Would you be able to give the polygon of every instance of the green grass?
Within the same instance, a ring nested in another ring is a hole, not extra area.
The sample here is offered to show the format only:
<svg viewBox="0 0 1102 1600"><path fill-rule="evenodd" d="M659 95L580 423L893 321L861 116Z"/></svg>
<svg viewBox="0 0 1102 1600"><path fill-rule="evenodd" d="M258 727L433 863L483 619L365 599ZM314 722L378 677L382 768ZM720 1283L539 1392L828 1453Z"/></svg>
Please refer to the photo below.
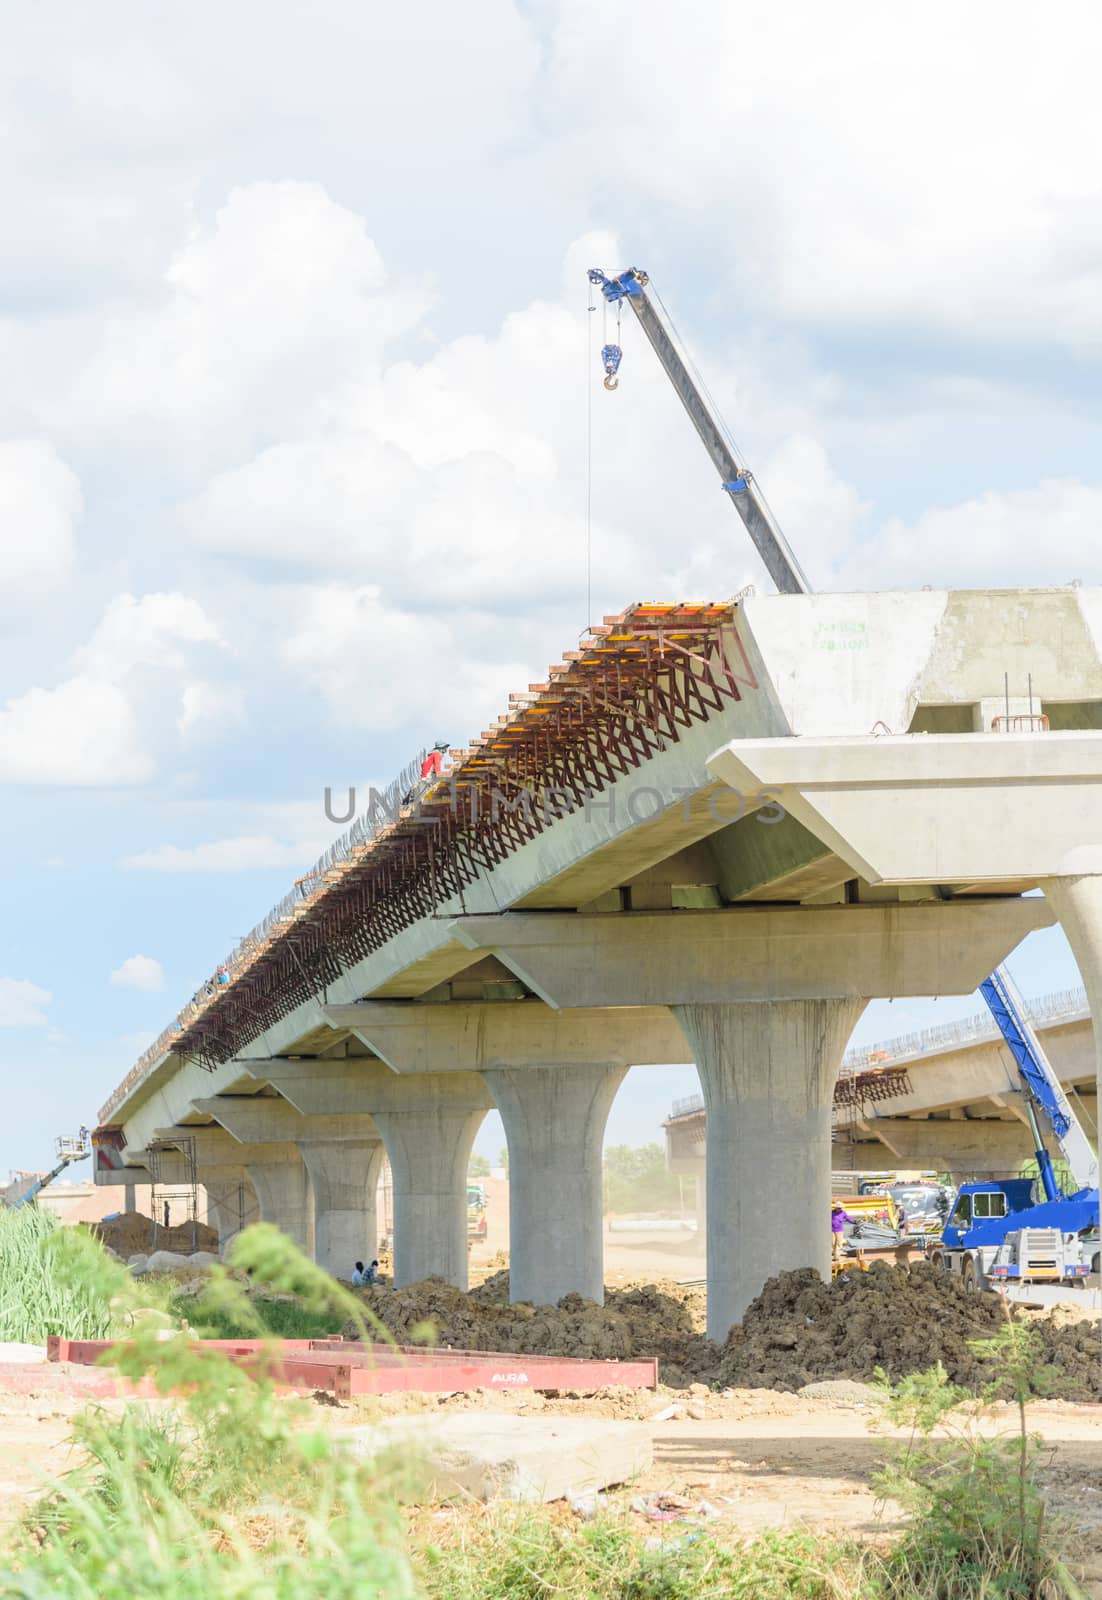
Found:
<svg viewBox="0 0 1102 1600"><path fill-rule="evenodd" d="M557 1521L546 1511L508 1509L471 1525L473 1530L444 1544L427 1544L414 1557L427 1600L702 1600L875 1600L880 1593L866 1574L867 1552L854 1544L836 1543L798 1532L770 1533L746 1542L722 1542L704 1531L674 1531L651 1548L629 1520L611 1515L577 1526Z"/></svg>
<svg viewBox="0 0 1102 1600"><path fill-rule="evenodd" d="M232 1309L219 1306L197 1306L194 1299L179 1296L172 1301L172 1310L177 1317L187 1319L196 1331L209 1338L250 1338L268 1336L291 1339L320 1338L339 1334L349 1319L343 1312L313 1309L289 1302L254 1296L249 1299L255 1317L243 1317Z"/></svg>
<svg viewBox="0 0 1102 1600"><path fill-rule="evenodd" d="M50 1334L82 1339L106 1338L112 1324L111 1302L113 1279L112 1273L74 1274L70 1270L74 1257L81 1249L70 1230L62 1230L53 1214L30 1205L14 1209L0 1208L0 1340L42 1345Z"/></svg>

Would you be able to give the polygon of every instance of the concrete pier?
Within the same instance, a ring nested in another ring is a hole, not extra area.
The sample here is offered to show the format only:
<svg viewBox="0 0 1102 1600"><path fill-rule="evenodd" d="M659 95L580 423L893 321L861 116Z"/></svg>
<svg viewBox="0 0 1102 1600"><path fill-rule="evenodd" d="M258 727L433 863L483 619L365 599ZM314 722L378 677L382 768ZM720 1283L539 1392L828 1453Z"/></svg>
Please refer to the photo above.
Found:
<svg viewBox="0 0 1102 1600"><path fill-rule="evenodd" d="M442 1096L428 1101L411 1097L407 1107L375 1113L386 1146L393 1178L394 1234L394 1281L397 1287L435 1275L464 1290L468 1284L466 1181L471 1148L486 1111Z"/></svg>
<svg viewBox="0 0 1102 1600"><path fill-rule="evenodd" d="M378 1252L376 1192L384 1161L384 1146L381 1138L370 1140L302 1140L297 1146L309 1177L313 1213L315 1261L333 1276L348 1280L358 1259L368 1264Z"/></svg>
<svg viewBox="0 0 1102 1600"><path fill-rule="evenodd" d="M510 1299L551 1305L572 1291L603 1304L602 1152L605 1126L613 1100L627 1069L622 1065L545 1065L490 1071L485 1074L504 1123L509 1149L510 1187Z"/></svg>
<svg viewBox="0 0 1102 1600"><path fill-rule="evenodd" d="M830 1273L830 1124L833 1090L839 1062L866 1001L853 999L674 1007L675 1013L694 1051L707 1110L707 1219L708 1335L722 1342L769 1277L782 1270L813 1266L825 1279Z"/></svg>

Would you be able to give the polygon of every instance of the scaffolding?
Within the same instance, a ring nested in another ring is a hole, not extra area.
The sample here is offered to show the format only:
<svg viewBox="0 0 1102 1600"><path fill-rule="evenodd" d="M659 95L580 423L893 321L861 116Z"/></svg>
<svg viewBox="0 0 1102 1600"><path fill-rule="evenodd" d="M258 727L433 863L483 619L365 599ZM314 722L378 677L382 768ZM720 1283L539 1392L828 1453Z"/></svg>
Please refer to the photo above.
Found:
<svg viewBox="0 0 1102 1600"><path fill-rule="evenodd" d="M195 1137L181 1136L170 1141L154 1140L147 1145L147 1162L150 1178L150 1198L152 1217L152 1251L158 1249L160 1232L181 1223L170 1223L173 1204L184 1206L184 1225L190 1224L193 1251L198 1250L198 1176Z"/></svg>

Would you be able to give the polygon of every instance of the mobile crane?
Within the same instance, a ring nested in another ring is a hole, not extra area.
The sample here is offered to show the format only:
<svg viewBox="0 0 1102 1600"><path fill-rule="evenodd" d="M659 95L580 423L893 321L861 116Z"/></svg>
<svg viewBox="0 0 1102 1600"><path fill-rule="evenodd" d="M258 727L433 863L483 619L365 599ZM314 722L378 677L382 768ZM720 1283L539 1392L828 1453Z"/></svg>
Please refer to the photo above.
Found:
<svg viewBox="0 0 1102 1600"><path fill-rule="evenodd" d="M995 1282L1079 1283L1098 1271L1099 1179L1097 1158L1040 1046L1005 966L998 968L979 988L1015 1060L1033 1136L1043 1202L1035 1204L1032 1179L963 1185L943 1235L940 1257L943 1266L960 1272L967 1288L979 1288ZM772 580L781 594L811 594L810 585L746 464L737 462L733 445L717 420L677 347L675 333L647 293L649 274L634 267L613 275L594 267L587 276L618 314L625 302L637 319L699 435ZM1060 1196L1051 1159L1041 1137L1038 1116L1043 1117L1054 1135L1079 1191L1071 1197ZM606 388L615 390L623 352L618 344L606 343L601 352Z"/></svg>
<svg viewBox="0 0 1102 1600"><path fill-rule="evenodd" d="M37 1196L72 1163L86 1158L91 1152L90 1142L83 1137L59 1137L55 1142L55 1152L58 1158L54 1167L47 1173L39 1177L10 1204L9 1209L17 1209L34 1204Z"/></svg>

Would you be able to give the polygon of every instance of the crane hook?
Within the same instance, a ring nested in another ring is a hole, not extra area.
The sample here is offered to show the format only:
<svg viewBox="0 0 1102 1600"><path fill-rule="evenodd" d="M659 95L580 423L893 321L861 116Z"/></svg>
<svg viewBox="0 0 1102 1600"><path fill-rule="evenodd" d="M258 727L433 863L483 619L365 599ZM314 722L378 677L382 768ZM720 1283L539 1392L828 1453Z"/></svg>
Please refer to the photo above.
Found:
<svg viewBox="0 0 1102 1600"><path fill-rule="evenodd" d="M601 357L605 372L604 386L606 390L613 391L618 387L618 371L622 357L622 351L619 345L613 344L607 344L602 347Z"/></svg>

